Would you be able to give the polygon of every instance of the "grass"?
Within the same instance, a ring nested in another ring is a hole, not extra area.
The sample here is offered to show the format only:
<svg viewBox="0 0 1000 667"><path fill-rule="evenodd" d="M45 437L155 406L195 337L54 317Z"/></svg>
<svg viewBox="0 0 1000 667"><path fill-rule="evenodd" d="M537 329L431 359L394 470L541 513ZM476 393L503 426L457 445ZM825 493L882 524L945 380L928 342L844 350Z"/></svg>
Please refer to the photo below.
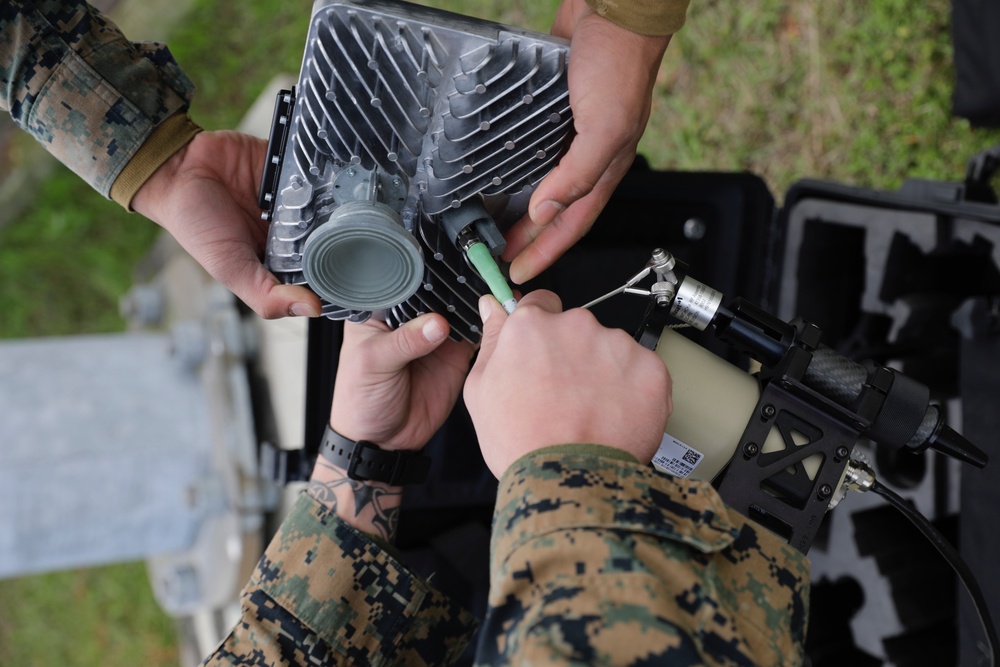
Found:
<svg viewBox="0 0 1000 667"><path fill-rule="evenodd" d="M7 667L53 667L59 665L85 666L92 665L116 666L169 667L177 664L176 639L172 620L161 611L153 599L144 565L139 562L118 565L52 573L0 582L0 665Z"/></svg>
<svg viewBox="0 0 1000 667"><path fill-rule="evenodd" d="M5 313L0 323L0 337L23 337L118 331L124 327L117 310L118 300L132 282L132 268L145 252L156 235L156 228L143 219L126 213L116 204L96 196L87 185L63 168L59 173L41 186L37 203L14 223L0 231L0 312Z"/></svg>
<svg viewBox="0 0 1000 667"><path fill-rule="evenodd" d="M848 0L748 0L738 3L715 0L692 1L687 26L673 39L655 90L653 114L640 150L656 169L748 170L762 176L778 199L798 178L813 177L890 190L910 176L947 180L960 180L968 157L1000 141L1000 131L975 129L949 114L952 80L948 0L856 2ZM0 233L0 337L21 337L121 330L116 302L131 283L131 270L158 233L154 226L100 198L63 169L43 187L34 207ZM141 563L0 581L0 665L31 667L38 665L170 665L178 662L170 622L155 605ZM311 3L276 0L196 0L190 14L169 40L172 52L200 88L191 114L208 129L233 127L273 75L298 71ZM425 4L541 31L548 30L557 0L436 0Z"/></svg>
<svg viewBox="0 0 1000 667"><path fill-rule="evenodd" d="M950 117L950 100L953 78L948 0L930 0L917 6L902 0L882 0L864 5L844 0L780 2L761 0L737 3L710 0L691 4L687 26L672 40L655 93L653 119L640 148L655 167L686 170L747 170L762 176L778 199L797 180L808 177L883 189L896 189L907 176L960 181L970 156L1000 142L1000 131L972 129L966 121Z"/></svg>

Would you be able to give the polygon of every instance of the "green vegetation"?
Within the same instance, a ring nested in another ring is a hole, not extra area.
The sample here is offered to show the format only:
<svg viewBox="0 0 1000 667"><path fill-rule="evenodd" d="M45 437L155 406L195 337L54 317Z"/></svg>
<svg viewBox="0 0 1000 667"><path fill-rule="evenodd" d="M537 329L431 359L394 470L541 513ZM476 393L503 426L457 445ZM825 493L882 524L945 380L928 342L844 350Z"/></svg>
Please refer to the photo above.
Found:
<svg viewBox="0 0 1000 667"><path fill-rule="evenodd" d="M908 176L958 180L969 156L1000 141L1000 132L976 130L950 116L952 73L948 0L857 2L846 0L744 0L693 0L687 26L674 39L660 73L650 124L640 149L656 169L749 170L764 177L778 199L796 179L815 177L880 188L895 188ZM117 313L117 301L131 283L131 270L158 234L156 227L100 198L63 169L45 185L34 207L0 234L0 337L21 337L119 330L124 325ZM60 665L176 665L171 622L155 606L141 563L0 581L0 664L21 667ZM209 129L233 127L273 75L298 72L311 3L276 0L196 0L188 19L171 34L171 51L200 88L191 114ZM558 0L428 0L427 4L541 31L551 23ZM609 109L613 113L614 91L608 91Z"/></svg>
<svg viewBox="0 0 1000 667"><path fill-rule="evenodd" d="M170 667L178 664L174 624L159 608L154 601L144 565L138 562L120 565L54 573L0 582L0 665L7 667L101 666L112 667Z"/></svg>
<svg viewBox="0 0 1000 667"><path fill-rule="evenodd" d="M931 0L918 6L899 0L863 4L848 1L730 2L706 0L691 3L687 26L672 40L656 91L652 120L640 148L655 167L688 170L747 170L762 176L779 199L794 181L804 178L820 178L873 188L896 189L907 176L960 181L968 158L1000 141L1000 130L973 130L966 121L950 117L950 99L954 76L951 59L950 4L947 0Z"/></svg>
<svg viewBox="0 0 1000 667"><path fill-rule="evenodd" d="M0 313L0 337L23 337L118 331L124 327L117 309L118 299L132 283L132 269L155 237L158 228L138 216L125 213L117 204L100 198L76 176L61 168L60 173L41 186L37 203L14 223L0 230Z"/></svg>

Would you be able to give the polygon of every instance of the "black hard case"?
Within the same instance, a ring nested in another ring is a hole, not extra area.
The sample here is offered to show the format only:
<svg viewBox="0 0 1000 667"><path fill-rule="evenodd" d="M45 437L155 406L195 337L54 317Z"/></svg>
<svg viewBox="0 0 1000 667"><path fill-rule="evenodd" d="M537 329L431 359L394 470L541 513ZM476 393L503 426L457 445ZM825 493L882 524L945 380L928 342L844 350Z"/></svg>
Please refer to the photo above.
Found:
<svg viewBox="0 0 1000 667"><path fill-rule="evenodd" d="M558 292L567 308L581 305L621 284L643 266L654 247L665 248L687 264L688 274L732 297L743 296L785 320L799 315L821 326L824 343L857 360L868 358L894 366L931 387L934 400L961 402L961 424L949 423L996 460L1000 455L995 436L1000 430L1000 314L1000 210L987 183L997 161L992 153L971 162L966 182L908 180L898 191L875 190L813 180L799 181L786 193L779 208L762 178L746 173L655 171L639 158L588 235L550 269L523 289L546 288ZM398 543L416 569L439 572L435 581L479 613L484 609L489 522L496 485L480 457L468 415L461 403L427 449L434 460L429 483L407 490ZM886 526L906 522L900 515L887 518L858 517L855 551L866 551L887 561L878 566L894 582L893 597L905 607L903 635L884 639L887 658L895 665L951 664L960 652L962 664L974 664L974 638L982 635L973 611L957 593L950 569L933 554L913 555L931 548L909 533L906 554L886 545ZM976 574L988 600L1000 600L1000 577L988 561L1000 551L993 513L1000 505L1000 466L978 470L962 466L959 517L938 516L939 526L959 539L962 554ZM884 664L851 644L846 622L857 608L846 582L814 582L814 600L837 600L813 606L809 649L813 666ZM328 412L342 323L318 320L310 327L306 441L315 453ZM623 294L593 308L601 323L634 332L641 323L647 300ZM887 457L879 467L905 489L909 475L940 474L940 467ZM747 360L702 334L701 344L746 369ZM934 487L943 514L955 484L944 477ZM900 574L899 561L908 558L925 566L922 572ZM926 595L928 579L936 579L945 596ZM818 548L836 551L837 544L818 544Z"/></svg>
<svg viewBox="0 0 1000 667"><path fill-rule="evenodd" d="M826 343L852 359L872 358L930 386L933 400L953 406L948 422L989 455L993 463L982 470L963 464L957 483L940 455L878 452L877 469L903 495L925 475L934 477L935 524L956 543L980 585L996 622L1000 597L1000 576L994 564L1000 545L995 512L1000 500L1000 410L1000 319L1000 209L988 184L995 166L995 150L973 158L965 182L907 180L898 191L879 191L816 181L802 181L791 187L776 218L760 299L766 309L784 319L800 315L820 326ZM912 536L892 542L893 528L873 526L870 516L855 518L855 549L879 558L879 570L888 581L903 632L882 642L893 665L979 664L976 642L983 636L976 613L955 583L954 575L923 541ZM958 491L958 514L949 515L948 496ZM888 521L894 526L904 520L894 513ZM915 550L901 548L903 541Z"/></svg>

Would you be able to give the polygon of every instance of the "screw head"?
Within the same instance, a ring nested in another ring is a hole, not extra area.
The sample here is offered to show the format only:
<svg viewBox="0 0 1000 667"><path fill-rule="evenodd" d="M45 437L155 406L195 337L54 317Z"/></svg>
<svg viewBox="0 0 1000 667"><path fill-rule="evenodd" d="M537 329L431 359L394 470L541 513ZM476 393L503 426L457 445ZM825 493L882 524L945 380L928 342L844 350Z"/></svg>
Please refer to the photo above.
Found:
<svg viewBox="0 0 1000 667"><path fill-rule="evenodd" d="M822 500L828 497L833 493L832 487L828 484L824 484L820 486L818 492L819 496Z"/></svg>
<svg viewBox="0 0 1000 667"><path fill-rule="evenodd" d="M683 233L686 238L691 241L697 241L702 239L706 235L707 229L705 222L698 218L692 218L685 221L683 228Z"/></svg>
<svg viewBox="0 0 1000 667"><path fill-rule="evenodd" d="M850 452L847 447L842 445L836 448L835 453L835 459L840 460L847 458Z"/></svg>
<svg viewBox="0 0 1000 667"><path fill-rule="evenodd" d="M747 458L751 458L756 456L759 452L759 446L755 443L749 442L744 445L743 450L744 456Z"/></svg>
<svg viewBox="0 0 1000 667"><path fill-rule="evenodd" d="M776 409L773 405L767 404L762 407L761 412L763 416L767 419L773 418L776 414Z"/></svg>

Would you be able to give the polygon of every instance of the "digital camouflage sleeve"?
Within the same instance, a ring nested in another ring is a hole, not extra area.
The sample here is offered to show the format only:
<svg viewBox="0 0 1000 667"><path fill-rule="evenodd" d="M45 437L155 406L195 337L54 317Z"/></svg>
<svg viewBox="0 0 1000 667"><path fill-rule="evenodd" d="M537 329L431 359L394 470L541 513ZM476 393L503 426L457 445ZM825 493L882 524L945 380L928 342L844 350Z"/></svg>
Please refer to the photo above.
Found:
<svg viewBox="0 0 1000 667"><path fill-rule="evenodd" d="M780 539L727 508L710 484L663 476L650 467L613 457L616 450L595 447L591 454L550 448L522 458L502 477L493 521L490 608L480 635L477 654L480 664L583 665L696 665L795 666L803 664L808 600L808 563L804 556Z"/></svg>
<svg viewBox="0 0 1000 667"><path fill-rule="evenodd" d="M711 485L668 478L612 449L580 445L547 449L519 460L501 479L493 529L490 606L477 643L477 664L570 665L801 665L807 617L808 569L805 557L773 536L726 509ZM205 665L446 665L459 656L476 628L475 619L417 577L369 538L347 526L311 497L303 494L267 550L243 595L243 618Z"/></svg>
<svg viewBox="0 0 1000 667"><path fill-rule="evenodd" d="M266 551L242 594L243 618L204 665L234 665L274 666L281 665L446 665L454 662L467 645L477 625L473 617L411 572L371 539L345 523L310 495L303 492Z"/></svg>
<svg viewBox="0 0 1000 667"><path fill-rule="evenodd" d="M84 2L72 0L3 0L0 4L0 107L8 111L18 126L30 133L51 153L106 197L120 173L159 125L187 110L195 88L174 60L166 46L156 43L130 43L112 21ZM188 133L181 141L188 139L198 128L189 122L174 123L174 133Z"/></svg>

